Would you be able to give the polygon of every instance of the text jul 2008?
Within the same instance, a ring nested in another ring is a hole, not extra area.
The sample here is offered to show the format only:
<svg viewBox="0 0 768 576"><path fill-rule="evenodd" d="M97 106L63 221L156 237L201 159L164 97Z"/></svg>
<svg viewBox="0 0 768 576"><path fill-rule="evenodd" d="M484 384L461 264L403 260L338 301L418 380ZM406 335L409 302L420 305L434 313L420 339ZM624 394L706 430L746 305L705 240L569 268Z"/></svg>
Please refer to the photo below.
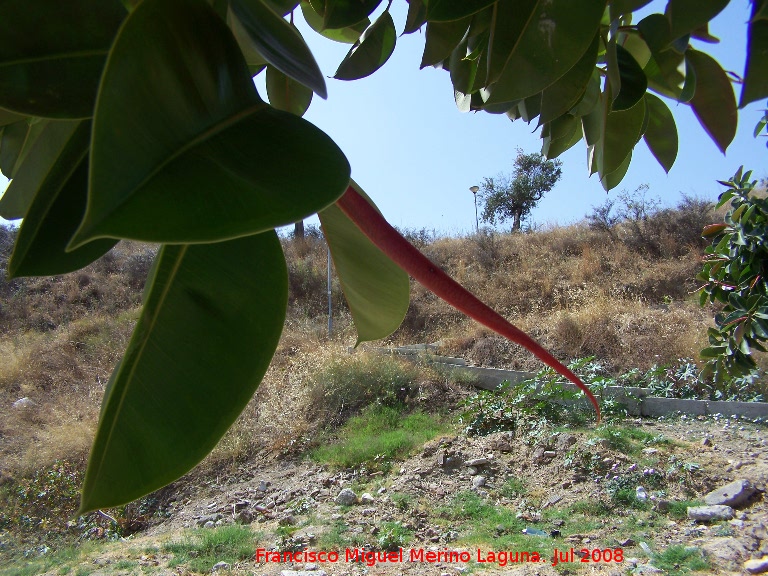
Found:
<svg viewBox="0 0 768 576"><path fill-rule="evenodd" d="M550 563L554 566L561 563L600 563L623 562L623 549L617 548L573 549L559 550L555 548L552 555L543 555L537 551L484 551L478 548L475 555L465 550L426 550L422 548L408 550L386 551L374 551L362 549L347 549L342 552L336 551L315 551L307 550L294 552L288 551L281 552L258 548L254 560L259 563L288 563L292 562L315 563L329 563L346 562L363 563L369 566L387 563L415 562L428 563L444 562L453 563L468 563L473 560L479 564L494 563L501 567L517 563Z"/></svg>

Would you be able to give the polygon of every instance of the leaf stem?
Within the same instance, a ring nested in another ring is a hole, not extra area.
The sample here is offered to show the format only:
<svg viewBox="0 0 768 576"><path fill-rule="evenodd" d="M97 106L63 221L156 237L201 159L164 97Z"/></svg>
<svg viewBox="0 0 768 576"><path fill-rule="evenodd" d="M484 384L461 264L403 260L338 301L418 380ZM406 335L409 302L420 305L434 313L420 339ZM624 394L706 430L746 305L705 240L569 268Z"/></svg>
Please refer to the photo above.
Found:
<svg viewBox="0 0 768 576"><path fill-rule="evenodd" d="M336 204L360 229L372 242L400 267L436 295L463 313L511 341L524 347L546 364L573 383L584 392L594 407L597 414L597 421L600 422L600 409L596 398L583 382L569 369L558 361L537 342L485 304L450 277L400 235L351 185Z"/></svg>

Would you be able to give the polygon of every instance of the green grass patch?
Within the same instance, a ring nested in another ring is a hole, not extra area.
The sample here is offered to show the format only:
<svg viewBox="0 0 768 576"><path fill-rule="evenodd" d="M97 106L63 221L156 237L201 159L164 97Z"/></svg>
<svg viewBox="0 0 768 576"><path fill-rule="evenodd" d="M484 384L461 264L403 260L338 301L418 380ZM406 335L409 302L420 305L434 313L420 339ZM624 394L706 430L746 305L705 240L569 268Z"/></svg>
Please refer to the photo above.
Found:
<svg viewBox="0 0 768 576"><path fill-rule="evenodd" d="M182 540L168 543L162 546L164 552L172 554L173 558L169 563L169 568L182 565L194 572L210 572L211 568L218 562L223 561L231 564L251 558L255 555L255 535L248 527L235 525L209 529L200 529L187 534Z"/></svg>
<svg viewBox="0 0 768 576"><path fill-rule="evenodd" d="M524 496L528 491L524 481L515 477L509 477L500 489L500 494L505 497L510 498L514 498Z"/></svg>
<svg viewBox="0 0 768 576"><path fill-rule="evenodd" d="M435 416L419 412L404 414L402 407L374 405L365 410L359 415L350 419L338 432L339 439L336 443L319 447L311 452L311 457L318 462L325 463L337 468L351 468L366 464L369 468L380 469L387 469L391 459L405 456L417 446L435 437L447 429Z"/></svg>
<svg viewBox="0 0 768 576"><path fill-rule="evenodd" d="M328 551L333 550L337 551L361 546L366 543L364 534L350 532L346 524L339 521L331 525L330 529L319 536L318 541L318 549Z"/></svg>
<svg viewBox="0 0 768 576"><path fill-rule="evenodd" d="M393 492L389 497L392 502L397 506L397 508L403 511L410 509L413 505L413 496L409 494L405 493Z"/></svg>
<svg viewBox="0 0 768 576"><path fill-rule="evenodd" d="M386 551L395 551L408 544L411 540L413 535L412 531L408 530L399 522L382 522L377 533L377 542L379 549Z"/></svg>
<svg viewBox="0 0 768 576"><path fill-rule="evenodd" d="M605 502L598 499L591 498L575 502L568 507L569 515L578 514L591 517L601 517L613 514L614 510Z"/></svg>
<svg viewBox="0 0 768 576"><path fill-rule="evenodd" d="M682 545L673 545L662 552L654 555L653 560L653 565L665 571L669 574L685 574L692 572L709 570L709 565L704 558L700 549L693 547L689 547Z"/></svg>
<svg viewBox="0 0 768 576"><path fill-rule="evenodd" d="M69 546L49 552L45 555L34 558L25 558L12 561L0 569L0 576L31 576L48 572L56 569L59 574L71 574L74 567L95 550L105 543L85 542L76 546Z"/></svg>
<svg viewBox="0 0 768 576"><path fill-rule="evenodd" d="M607 425L599 427L596 431L595 437L604 440L609 448L633 456L640 454L643 448L650 446L666 445L670 445L670 440L659 434L650 433L638 428L633 428Z"/></svg>

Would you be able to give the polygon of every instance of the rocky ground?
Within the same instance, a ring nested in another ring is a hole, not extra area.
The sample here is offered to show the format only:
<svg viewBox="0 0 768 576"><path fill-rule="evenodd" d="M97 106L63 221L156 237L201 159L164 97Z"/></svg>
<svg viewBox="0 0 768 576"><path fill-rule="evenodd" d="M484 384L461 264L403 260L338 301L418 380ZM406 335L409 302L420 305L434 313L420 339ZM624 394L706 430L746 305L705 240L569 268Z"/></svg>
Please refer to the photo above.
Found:
<svg viewBox="0 0 768 576"><path fill-rule="evenodd" d="M220 562L213 570L243 574L299 576L370 574L458 574L475 571L484 574L606 574L705 573L738 574L768 572L768 504L764 498L768 477L768 436L764 425L724 418L684 419L671 420L629 420L621 426L593 429L505 433L469 438L462 435L430 441L417 455L396 464L387 472L335 472L305 460L276 459L253 462L202 487L179 483L165 492L155 525L128 541L134 551L143 544L178 538L184 529L240 523L250 525L265 557L232 565ZM402 561L397 557L371 563L344 561L345 549L371 552L395 541L401 532L407 537ZM136 557L143 572L178 574L185 570L168 568L171 555L160 551ZM299 556L295 561L275 562L275 553L300 550L327 551L340 549L338 562L322 562L310 556ZM118 569L126 547L114 549L93 560L98 574L134 573ZM694 550L699 564L687 560L658 567L660 555L670 549ZM489 552L509 551L506 566ZM540 554L540 562L522 562L525 551L531 561L534 550ZM634 498L616 499L616 490L622 488ZM551 566L555 549L561 554L558 567ZM428 562L430 552L443 554ZM582 559L583 549L593 556Z"/></svg>

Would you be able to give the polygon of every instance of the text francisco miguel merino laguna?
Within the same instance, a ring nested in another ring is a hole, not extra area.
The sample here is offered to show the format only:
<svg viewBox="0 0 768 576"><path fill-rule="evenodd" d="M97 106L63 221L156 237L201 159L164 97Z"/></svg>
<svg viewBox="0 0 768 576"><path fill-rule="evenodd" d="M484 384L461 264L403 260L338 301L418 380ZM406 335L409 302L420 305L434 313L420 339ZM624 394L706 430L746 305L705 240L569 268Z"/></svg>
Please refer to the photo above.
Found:
<svg viewBox="0 0 768 576"><path fill-rule="evenodd" d="M258 547L254 559L258 563L320 563L359 562L371 566L387 563L418 562L434 563L438 562L459 563L468 563L473 560L479 563L496 563L501 567L516 563L550 563L554 566L560 563L577 562L592 562L596 563L623 562L623 552L621 548L599 550L582 549L554 550L551 560L535 551L485 551L477 549L474 556L467 550L435 550L415 549L386 552L361 549L347 549L343 551L300 551L296 552L284 551L280 552Z"/></svg>

